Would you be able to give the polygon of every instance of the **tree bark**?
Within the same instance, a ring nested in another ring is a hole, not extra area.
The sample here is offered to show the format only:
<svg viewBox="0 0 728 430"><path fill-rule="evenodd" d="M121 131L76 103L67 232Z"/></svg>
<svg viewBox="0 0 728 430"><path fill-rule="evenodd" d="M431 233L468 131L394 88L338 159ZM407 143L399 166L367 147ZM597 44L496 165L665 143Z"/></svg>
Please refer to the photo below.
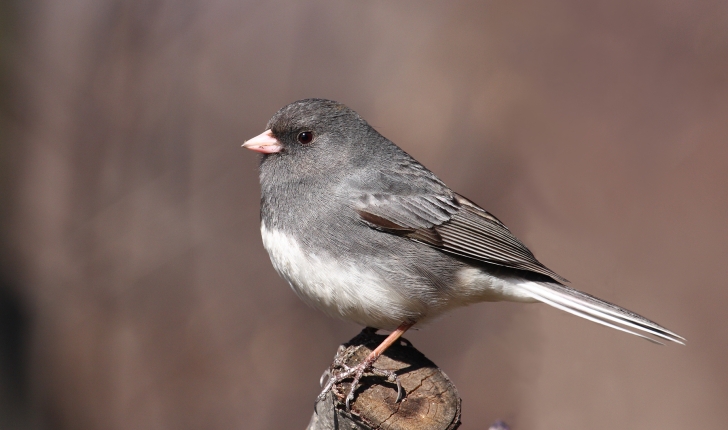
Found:
<svg viewBox="0 0 728 430"><path fill-rule="evenodd" d="M350 412L346 411L344 400L350 384L344 383L330 391L325 398L317 403L307 430L361 429L424 430L446 430L455 429L460 426L461 401L456 388L444 372L403 338L388 349L373 365L377 368L395 371L399 378L405 393L404 399L400 403L395 402L397 397L397 386L381 377L368 375L363 378L352 403ZM352 366L361 362L386 336L374 334L366 329L338 349L337 357L344 353L346 365Z"/></svg>

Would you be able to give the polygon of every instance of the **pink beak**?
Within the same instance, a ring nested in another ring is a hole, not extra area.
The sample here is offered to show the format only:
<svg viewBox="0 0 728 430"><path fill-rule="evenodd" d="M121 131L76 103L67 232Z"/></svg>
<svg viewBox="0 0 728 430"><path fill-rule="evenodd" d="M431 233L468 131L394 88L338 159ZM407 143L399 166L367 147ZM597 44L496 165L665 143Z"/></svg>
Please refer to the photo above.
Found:
<svg viewBox="0 0 728 430"><path fill-rule="evenodd" d="M276 153L282 151L282 146L278 140L273 136L271 130L266 130L266 131L255 137L246 141L241 147L265 154Z"/></svg>

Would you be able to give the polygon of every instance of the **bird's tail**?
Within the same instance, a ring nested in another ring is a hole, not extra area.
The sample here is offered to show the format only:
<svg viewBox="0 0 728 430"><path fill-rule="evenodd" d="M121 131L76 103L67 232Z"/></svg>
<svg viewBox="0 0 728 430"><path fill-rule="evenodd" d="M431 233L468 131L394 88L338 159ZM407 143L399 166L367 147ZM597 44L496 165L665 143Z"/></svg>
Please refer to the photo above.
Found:
<svg viewBox="0 0 728 430"><path fill-rule="evenodd" d="M641 333L649 334L656 337L684 345L686 339L635 313L572 288L558 284L527 281L519 284L530 296L537 300L562 310L600 324L635 335L657 344L663 343Z"/></svg>

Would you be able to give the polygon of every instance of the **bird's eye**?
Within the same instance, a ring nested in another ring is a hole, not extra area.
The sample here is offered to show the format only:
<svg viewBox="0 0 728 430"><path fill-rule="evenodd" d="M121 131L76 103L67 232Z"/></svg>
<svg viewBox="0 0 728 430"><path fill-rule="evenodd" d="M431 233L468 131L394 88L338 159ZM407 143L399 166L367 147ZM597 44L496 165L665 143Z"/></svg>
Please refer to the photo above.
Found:
<svg viewBox="0 0 728 430"><path fill-rule="evenodd" d="M306 131L298 134L297 138L298 142L302 144L306 144L310 143L313 139L313 133L311 132Z"/></svg>

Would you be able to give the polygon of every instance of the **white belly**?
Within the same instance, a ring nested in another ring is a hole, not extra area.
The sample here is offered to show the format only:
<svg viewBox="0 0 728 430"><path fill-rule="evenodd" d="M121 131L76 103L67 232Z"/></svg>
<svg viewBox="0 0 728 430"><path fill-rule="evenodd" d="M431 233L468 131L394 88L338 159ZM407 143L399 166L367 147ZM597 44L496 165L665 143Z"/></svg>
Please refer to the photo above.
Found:
<svg viewBox="0 0 728 430"><path fill-rule="evenodd" d="M338 317L363 325L392 330L416 312L412 307L417 305L409 302L394 289L389 287L386 279L373 271L367 271L351 263L347 263L330 255L305 250L293 237L277 230L269 230L261 222L261 232L263 243L277 272L284 278L303 301L333 317Z"/></svg>

